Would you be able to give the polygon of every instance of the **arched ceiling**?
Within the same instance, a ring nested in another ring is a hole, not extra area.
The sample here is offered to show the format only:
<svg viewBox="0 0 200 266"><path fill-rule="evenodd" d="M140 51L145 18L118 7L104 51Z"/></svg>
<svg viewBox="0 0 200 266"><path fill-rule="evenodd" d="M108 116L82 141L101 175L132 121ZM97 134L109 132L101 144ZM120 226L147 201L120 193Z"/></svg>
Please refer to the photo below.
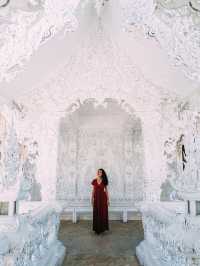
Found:
<svg viewBox="0 0 200 266"><path fill-rule="evenodd" d="M148 80L168 91L185 97L197 88L200 75L200 49L198 42L200 34L198 1L152 0L87 0L83 1L75 0L70 1L56 0L11 0L5 7L0 8L0 30L1 34L0 43L0 76L1 84L0 95L9 99L16 98L38 86L60 67L71 63L70 59L78 54L83 44L86 39L91 49L95 50L95 46L91 48L92 43L96 46L93 31L98 20L100 20L107 37L112 42L129 57L135 67L139 69ZM0 0L0 5L6 5L6 1ZM106 57L101 58L106 61Z"/></svg>

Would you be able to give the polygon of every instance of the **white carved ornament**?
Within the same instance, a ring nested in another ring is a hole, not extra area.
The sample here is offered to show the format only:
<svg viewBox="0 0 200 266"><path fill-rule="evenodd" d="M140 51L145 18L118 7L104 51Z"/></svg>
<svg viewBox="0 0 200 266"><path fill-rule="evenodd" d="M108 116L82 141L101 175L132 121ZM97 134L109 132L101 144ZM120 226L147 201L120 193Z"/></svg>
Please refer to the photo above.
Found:
<svg viewBox="0 0 200 266"><path fill-rule="evenodd" d="M77 21L73 13L78 4L79 0L70 0L66 1L60 0L47 0L43 1L39 0L27 0L23 1L19 0L11 1L5 6L4 5L8 2L0 1L0 75L0 81L5 80L7 81L14 78L24 64L39 47L48 40L53 37L56 33L64 28L67 31L75 30L77 26Z"/></svg>
<svg viewBox="0 0 200 266"><path fill-rule="evenodd" d="M0 8L0 56L1 60L0 65L0 81L13 79L21 69L24 64L38 48L43 43L55 35L56 33L64 28L69 31L77 29L77 21L74 12L80 0L45 0L44 2L39 0L28 0L24 1L18 0L8 2L1 0L0 4L5 7ZM131 31L132 27L137 25L142 27L145 31L146 35L156 39L164 50L166 50L175 65L183 68L188 77L196 80L200 80L200 51L199 47L200 31L200 5L198 0L171 0L167 1L163 0L159 0L155 1L151 0L119 0L121 4L121 9L124 15L123 20L123 24L127 30ZM93 0L98 15L100 16L102 8L105 4L106 0Z"/></svg>
<svg viewBox="0 0 200 266"><path fill-rule="evenodd" d="M199 45L200 35L200 4L198 0L188 1L190 0L159 0L155 1L151 0L142 0L133 1L129 0L125 1L121 0L124 11L124 15L126 23L125 27L130 32L133 26L138 26L143 28L147 37L156 39L164 50L168 53L174 65L180 66L188 77L194 80L200 81L200 49Z"/></svg>
<svg viewBox="0 0 200 266"><path fill-rule="evenodd" d="M145 145L149 147L153 145L158 145L158 139L161 139L159 122L161 117L161 101L163 97L172 98L161 88L156 86L146 79L141 72L130 59L104 31L95 31L92 29L91 33L86 36L79 49L79 51L71 55L70 64L67 62L42 84L23 97L20 97L16 100L27 110L25 119L20 127L22 135L31 135L39 142L39 153L43 155L38 171L41 176L41 180L48 177L48 184L44 186L47 194L51 191L53 196L55 192L56 183L56 158L58 154L57 145L58 136L57 125L61 118L66 116L67 108L71 107L72 112L78 109L85 100L94 99L94 102L103 104L106 98L115 99L120 106L130 114L134 113L141 121L143 127L145 123L144 135ZM159 198L157 191L159 186L160 179L164 176L161 172L162 164L155 165L156 157L160 164L162 160L159 151L149 148L149 152L145 154L148 162L146 168L146 188L153 198ZM48 148L51 155L49 157ZM152 128L153 132L149 133ZM47 163L50 167L46 167Z"/></svg>
<svg viewBox="0 0 200 266"><path fill-rule="evenodd" d="M120 202L123 200L132 200L137 201L142 199L143 195L143 145L140 121L135 118L134 114L128 114L114 101L110 99L105 102L108 106L107 108L99 106L97 110L93 106L93 101L88 101L75 112L73 114L69 113L62 121L60 126L59 139L57 181L57 199L87 200L90 196L91 182L95 175L98 168L103 167L107 172L109 179L109 192L112 199ZM81 112L89 106L88 112L81 116Z"/></svg>

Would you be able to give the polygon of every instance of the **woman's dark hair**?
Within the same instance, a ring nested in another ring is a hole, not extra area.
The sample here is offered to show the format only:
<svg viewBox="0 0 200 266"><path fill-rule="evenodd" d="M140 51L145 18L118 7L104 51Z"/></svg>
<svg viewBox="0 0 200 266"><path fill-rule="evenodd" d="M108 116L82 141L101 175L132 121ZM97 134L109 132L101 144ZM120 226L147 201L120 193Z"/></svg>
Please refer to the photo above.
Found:
<svg viewBox="0 0 200 266"><path fill-rule="evenodd" d="M104 169L101 168L97 170L103 171L102 172L102 176L101 176L103 184L106 186L108 185L108 178L106 173Z"/></svg>

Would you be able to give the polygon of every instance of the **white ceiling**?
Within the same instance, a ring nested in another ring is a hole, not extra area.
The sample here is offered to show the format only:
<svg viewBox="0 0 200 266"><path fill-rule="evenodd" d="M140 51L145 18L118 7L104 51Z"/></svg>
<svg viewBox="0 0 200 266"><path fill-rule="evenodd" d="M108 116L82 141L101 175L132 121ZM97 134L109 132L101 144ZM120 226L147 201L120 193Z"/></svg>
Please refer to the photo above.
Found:
<svg viewBox="0 0 200 266"><path fill-rule="evenodd" d="M119 7L117 4L113 5L111 0L110 1L101 18L103 27L107 35L124 53L143 74L147 79L165 90L185 97L190 94L196 89L197 84L185 77L181 67L173 67L166 53L161 48L156 40L146 38L142 32L136 27L132 31L131 33L123 31L120 26L121 15ZM18 98L19 96L27 93L37 87L42 86L42 83L59 68L69 62L71 56L81 56L80 52L82 48L82 43L88 40L88 49L95 49L95 47L91 47L91 43L95 44L94 35L95 26L98 19L94 7L89 3L85 9L81 9L78 13L79 25L78 29L74 32L68 32L64 34L63 31L57 34L50 40L43 45L37 50L26 64L22 72L18 74L16 78L9 82L0 82L0 96L10 99Z"/></svg>

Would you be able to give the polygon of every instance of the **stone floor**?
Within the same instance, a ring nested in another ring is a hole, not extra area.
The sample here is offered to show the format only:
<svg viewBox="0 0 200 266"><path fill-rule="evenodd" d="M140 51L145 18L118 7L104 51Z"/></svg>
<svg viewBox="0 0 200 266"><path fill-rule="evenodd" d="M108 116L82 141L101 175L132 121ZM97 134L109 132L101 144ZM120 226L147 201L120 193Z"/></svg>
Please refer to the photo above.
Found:
<svg viewBox="0 0 200 266"><path fill-rule="evenodd" d="M66 247L66 257L63 266L139 266L139 265L135 256L135 248L143 238L143 232L142 225L140 221L130 221L126 224L119 221L114 221L110 222L110 231L102 234L103 235L95 235L91 229L91 221L81 221L76 224L74 224L68 221L62 221L59 234L60 239Z"/></svg>

